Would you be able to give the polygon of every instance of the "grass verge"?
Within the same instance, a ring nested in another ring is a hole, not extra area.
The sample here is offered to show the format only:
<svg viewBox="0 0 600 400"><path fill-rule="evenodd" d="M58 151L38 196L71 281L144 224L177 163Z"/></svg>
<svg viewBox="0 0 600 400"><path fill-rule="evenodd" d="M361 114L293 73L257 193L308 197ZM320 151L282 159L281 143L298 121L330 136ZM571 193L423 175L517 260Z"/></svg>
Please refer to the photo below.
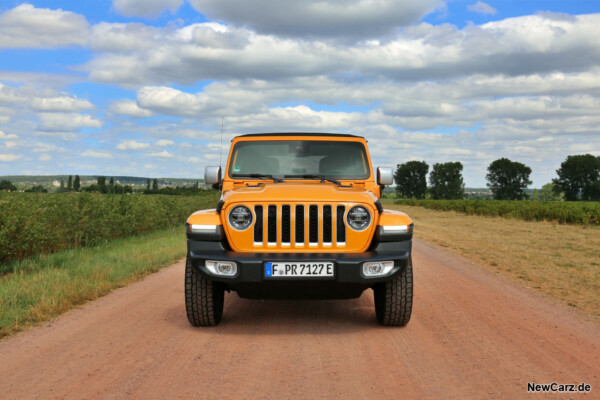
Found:
<svg viewBox="0 0 600 400"><path fill-rule="evenodd" d="M78 305L106 294L116 288L124 286L160 269L185 256L186 248L185 232L182 226L153 232L149 234L114 240L99 246L62 251L51 255L33 257L13 264L12 273L0 277L0 338L25 329L40 322L45 321Z"/></svg>
<svg viewBox="0 0 600 400"><path fill-rule="evenodd" d="M433 243L485 266L494 271L509 277L529 287L561 300L581 313L596 320L600 320L600 226L563 225L549 222L529 222L516 219L508 219L499 217L469 216L453 211L440 211L405 205L396 205L389 201L384 201L384 207L406 212L415 221L415 237Z"/></svg>

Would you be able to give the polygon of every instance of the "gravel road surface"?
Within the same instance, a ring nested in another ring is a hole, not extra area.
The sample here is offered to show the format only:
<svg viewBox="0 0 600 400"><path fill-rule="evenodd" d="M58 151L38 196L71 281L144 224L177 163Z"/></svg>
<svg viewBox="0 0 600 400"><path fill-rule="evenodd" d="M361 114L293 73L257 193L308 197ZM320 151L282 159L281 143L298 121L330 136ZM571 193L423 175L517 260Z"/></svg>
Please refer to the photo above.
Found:
<svg viewBox="0 0 600 400"><path fill-rule="evenodd" d="M405 328L384 328L375 323L372 291L365 292L361 298L348 301L255 301L240 299L234 294L227 294L223 322L216 328L192 328L187 322L184 305L184 261L179 262L141 281L68 313L47 324L0 341L0 398L5 399L306 399L507 398L543 398L547 396L527 393L527 382L577 384L584 382L593 385L591 394L553 394L551 398L600 398L600 324L588 321L554 301L543 298L462 259L424 242L415 240L414 251L415 298L412 319Z"/></svg>

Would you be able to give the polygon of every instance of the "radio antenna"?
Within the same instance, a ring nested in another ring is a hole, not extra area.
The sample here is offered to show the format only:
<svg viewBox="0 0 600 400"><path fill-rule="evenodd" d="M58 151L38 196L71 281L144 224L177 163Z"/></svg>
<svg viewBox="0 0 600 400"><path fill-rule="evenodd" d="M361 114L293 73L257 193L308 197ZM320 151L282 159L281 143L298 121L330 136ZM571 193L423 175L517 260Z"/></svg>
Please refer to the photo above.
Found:
<svg viewBox="0 0 600 400"><path fill-rule="evenodd" d="M221 133L220 137L219 162L219 168L222 172L222 148L223 132L224 118L222 115L221 120ZM222 180L219 184L219 189L222 190Z"/></svg>
<svg viewBox="0 0 600 400"><path fill-rule="evenodd" d="M223 124L224 118L222 115L221 120L221 127L220 144L220 154L219 163L219 167L222 167L221 162L222 164L222 148L223 130Z"/></svg>

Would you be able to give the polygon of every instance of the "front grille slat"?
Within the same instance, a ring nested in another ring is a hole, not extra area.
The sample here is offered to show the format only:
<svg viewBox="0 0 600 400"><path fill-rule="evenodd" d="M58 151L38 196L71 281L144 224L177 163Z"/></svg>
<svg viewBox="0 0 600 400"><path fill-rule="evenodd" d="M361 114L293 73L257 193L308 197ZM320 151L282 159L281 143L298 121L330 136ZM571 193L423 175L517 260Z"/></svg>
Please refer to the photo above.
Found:
<svg viewBox="0 0 600 400"><path fill-rule="evenodd" d="M305 239L304 240L305 232L305 210L303 205L296 205L295 210L295 244L298 246L303 246Z"/></svg>
<svg viewBox="0 0 600 400"><path fill-rule="evenodd" d="M346 226L344 220L345 206L339 204L336 211L336 241L338 245L345 244L346 240Z"/></svg>
<svg viewBox="0 0 600 400"><path fill-rule="evenodd" d="M309 245L318 245L319 241L319 226L318 209L318 205L310 205L309 208Z"/></svg>
<svg viewBox="0 0 600 400"><path fill-rule="evenodd" d="M323 208L323 231L322 229L323 235L323 245L331 245L332 241L332 210L330 205L324 205Z"/></svg>
<svg viewBox="0 0 600 400"><path fill-rule="evenodd" d="M268 208L267 234L267 239L268 245L277 245L277 207L274 205L269 205Z"/></svg>
<svg viewBox="0 0 600 400"><path fill-rule="evenodd" d="M263 241L263 227L264 223L263 218L263 206L257 205L255 208L255 213L256 219L254 227L254 241L255 245L262 245Z"/></svg>
<svg viewBox="0 0 600 400"><path fill-rule="evenodd" d="M281 209L281 241L283 246L289 246L291 242L291 220L290 205L283 205Z"/></svg>

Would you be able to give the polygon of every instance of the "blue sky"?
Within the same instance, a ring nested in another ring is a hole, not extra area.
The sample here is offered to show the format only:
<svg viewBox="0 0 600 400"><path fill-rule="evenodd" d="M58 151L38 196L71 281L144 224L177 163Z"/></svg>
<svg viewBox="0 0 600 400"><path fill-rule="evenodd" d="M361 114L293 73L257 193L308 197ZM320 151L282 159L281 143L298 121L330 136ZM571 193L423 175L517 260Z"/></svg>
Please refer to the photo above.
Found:
<svg viewBox="0 0 600 400"><path fill-rule="evenodd" d="M373 0L368 7L358 0L328 1L257 0L242 3L231 0L0 1L0 175L25 174L87 174L201 177L205 166L217 162L221 116L224 120L225 143L236 134L267 131L324 131L357 133L368 137L374 164L391 166L413 159L435 162L462 161L467 186L484 186L487 165L496 158L507 157L531 166L533 187L548 183L567 154L600 153L598 106L600 102L600 26L599 4L593 1L408 1Z"/></svg>

